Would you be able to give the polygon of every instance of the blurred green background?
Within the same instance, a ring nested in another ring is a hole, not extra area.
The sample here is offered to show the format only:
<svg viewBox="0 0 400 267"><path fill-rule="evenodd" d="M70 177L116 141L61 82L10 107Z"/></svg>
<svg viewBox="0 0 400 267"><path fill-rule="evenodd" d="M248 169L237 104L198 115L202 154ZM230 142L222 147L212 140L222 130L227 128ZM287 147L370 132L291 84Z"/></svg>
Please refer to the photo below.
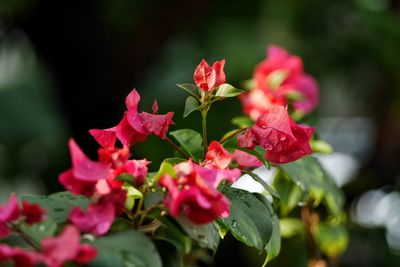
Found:
<svg viewBox="0 0 400 267"><path fill-rule="evenodd" d="M336 266L400 266L400 225L399 169L400 155L400 0L314 0L306 1L286 0L274 1L250 0L246 1L176 0L169 1L109 0L64 1L44 0L0 0L0 200L5 200L10 192L43 194L61 189L56 176L70 165L67 143L68 138L73 137L92 158L96 156L96 145L86 130L93 128L106 128L115 125L123 115L125 97L135 86L142 96L141 110L151 110L151 103L155 98L159 101L160 112L175 111L175 129L190 127L199 130L199 114L190 115L186 120L182 118L185 96L174 84L192 82L193 71L203 57L210 62L225 58L227 81L239 88L242 81L251 78L254 65L264 58L267 44L277 44L302 57L306 71L318 80L321 92L320 106L308 120L335 149L350 159L346 164L339 160L332 170L347 172L346 181L340 182L347 196L348 224L352 235L349 248ZM230 100L216 104L209 114L209 139L219 139L223 133L233 128L229 118L242 114L239 100ZM256 264L264 259L229 239L223 243L215 261L214 266L248 266L249 262ZM138 158L145 157L153 162L151 168L156 170L161 160L172 153L169 146L156 138L150 138L148 142L134 147L133 154ZM285 241L281 256L272 262L272 266L306 266L306 249L296 240Z"/></svg>

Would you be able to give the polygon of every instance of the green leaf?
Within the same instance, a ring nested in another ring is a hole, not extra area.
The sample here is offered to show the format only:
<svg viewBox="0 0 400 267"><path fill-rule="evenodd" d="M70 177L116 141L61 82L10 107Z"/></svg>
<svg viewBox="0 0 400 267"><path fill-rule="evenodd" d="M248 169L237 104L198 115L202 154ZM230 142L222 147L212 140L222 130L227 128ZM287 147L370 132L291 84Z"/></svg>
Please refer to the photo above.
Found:
<svg viewBox="0 0 400 267"><path fill-rule="evenodd" d="M167 158L162 162L170 163L168 164L174 165L178 164L187 160L182 158L177 157L173 157L171 158Z"/></svg>
<svg viewBox="0 0 400 267"><path fill-rule="evenodd" d="M176 84L178 87L184 90L190 94L197 99L200 100L200 96L198 87L196 85L192 84Z"/></svg>
<svg viewBox="0 0 400 267"><path fill-rule="evenodd" d="M203 156L202 137L199 133L193 130L189 129L180 129L182 130L177 130L169 133L179 142L179 143L182 147L184 151L190 155L196 162L201 161L201 160Z"/></svg>
<svg viewBox="0 0 400 267"><path fill-rule="evenodd" d="M215 253L217 249L220 240L218 232L216 228L213 223L205 224L194 224L185 217L181 216L175 219L181 226L189 236L197 242L199 246L210 249Z"/></svg>
<svg viewBox="0 0 400 267"><path fill-rule="evenodd" d="M230 202L230 216L227 218L219 218L218 223L229 229L233 236L238 240L249 246L254 247L263 252L269 241L272 233L272 219L271 214L272 208L269 203L268 206L262 202L253 194L247 191L226 186L222 187L222 192L226 195Z"/></svg>
<svg viewBox="0 0 400 267"><path fill-rule="evenodd" d="M300 188L300 187L295 184L286 174L279 170L276 174L272 185L276 190L281 198L280 199L280 203L279 207L283 216L287 216L298 204L301 201L304 194Z"/></svg>
<svg viewBox="0 0 400 267"><path fill-rule="evenodd" d="M296 218L291 218L288 217L280 219L280 222L281 236L285 238L290 238L294 236L299 234L303 234L305 231L303 222L300 219Z"/></svg>
<svg viewBox="0 0 400 267"><path fill-rule="evenodd" d="M125 218L120 217L116 217L110 229L109 233L125 231L129 230L133 228L133 222Z"/></svg>
<svg viewBox="0 0 400 267"><path fill-rule="evenodd" d="M200 105L199 101L195 98L192 96L188 96L186 100L184 112L183 116L184 118L188 116L191 113L196 110L197 110Z"/></svg>
<svg viewBox="0 0 400 267"><path fill-rule="evenodd" d="M142 267L162 267L162 264L160 256L153 242L142 233L134 230L126 231L115 233L102 237L98 238L93 244L98 251L96 259L88 265L90 266L95 267L125 267L129 266Z"/></svg>
<svg viewBox="0 0 400 267"><path fill-rule="evenodd" d="M316 242L321 251L330 257L335 257L345 251L348 245L349 241L349 237L348 233L346 229L343 225L332 225L327 223L323 223L319 222L316 227L314 232L313 230L313 235Z"/></svg>
<svg viewBox="0 0 400 267"><path fill-rule="evenodd" d="M333 180L324 170L318 161L318 160L311 156L306 156L296 161L280 165L280 168L304 191L310 194L310 196L314 198L317 205L321 201L323 201L329 212L333 215L338 215L342 209L344 202L344 196L342 191L337 186Z"/></svg>
<svg viewBox="0 0 400 267"><path fill-rule="evenodd" d="M311 139L310 144L314 153L328 154L332 154L333 153L333 149L331 145L326 142L322 140L312 140Z"/></svg>
<svg viewBox="0 0 400 267"><path fill-rule="evenodd" d="M21 223L20 225L20 229L23 233L31 238L36 244L40 244L41 240L47 237L53 236L57 230L57 224L54 220L50 219L46 219L48 220L44 221L30 225L25 223Z"/></svg>
<svg viewBox="0 0 400 267"><path fill-rule="evenodd" d="M74 195L69 192L65 191L46 196L22 195L19 199L32 203L39 204L43 208L47 210L47 216L52 219L57 223L64 222L68 219L69 215L69 210L73 207L78 206L85 210L90 203L89 199L83 196L78 195Z"/></svg>
<svg viewBox="0 0 400 267"><path fill-rule="evenodd" d="M174 221L169 218L169 217L164 216L159 218L159 219L162 224L162 226L158 228L155 234L155 238L167 241L172 244L179 250L185 253L185 254L189 254L189 253L191 249L191 240Z"/></svg>
<svg viewBox="0 0 400 267"><path fill-rule="evenodd" d="M132 185L133 185L135 179L131 174L127 173L123 173L121 174L115 178L117 180L126 182Z"/></svg>
<svg viewBox="0 0 400 267"><path fill-rule="evenodd" d="M125 207L129 210L131 210L133 207L136 199L141 199L143 196L142 192L139 191L139 190L132 186L127 183L126 182L123 186L123 190L124 188L127 192L127 196L125 204Z"/></svg>
<svg viewBox="0 0 400 267"><path fill-rule="evenodd" d="M157 247L159 252L162 259L163 267L184 267L183 260L183 255L182 251L178 249L172 244L167 241L161 240L155 240L154 242Z"/></svg>
<svg viewBox="0 0 400 267"><path fill-rule="evenodd" d="M156 175L152 178L152 181L153 183L158 181L159 180L161 176L166 175L170 175L171 177L175 177L176 175L176 173L173 166L169 163L165 161L164 160L160 166L160 168Z"/></svg>
<svg viewBox="0 0 400 267"><path fill-rule="evenodd" d="M276 214L274 214L272 218L272 224L273 226L272 235L266 247L267 255L264 265L264 266L273 259L279 255L281 247L281 234L279 220Z"/></svg>
<svg viewBox="0 0 400 267"><path fill-rule="evenodd" d="M246 128L250 127L255 123L247 116L238 116L231 119L231 123L239 127L240 128Z"/></svg>
<svg viewBox="0 0 400 267"><path fill-rule="evenodd" d="M164 199L164 195L162 192L158 191L154 192L153 192L146 194L144 201L144 205L145 209L146 209L154 205L159 203Z"/></svg>
<svg viewBox="0 0 400 267"><path fill-rule="evenodd" d="M236 88L229 84L225 83L221 85L220 85L216 91L216 96L219 97L234 97L238 95L239 95L245 91Z"/></svg>

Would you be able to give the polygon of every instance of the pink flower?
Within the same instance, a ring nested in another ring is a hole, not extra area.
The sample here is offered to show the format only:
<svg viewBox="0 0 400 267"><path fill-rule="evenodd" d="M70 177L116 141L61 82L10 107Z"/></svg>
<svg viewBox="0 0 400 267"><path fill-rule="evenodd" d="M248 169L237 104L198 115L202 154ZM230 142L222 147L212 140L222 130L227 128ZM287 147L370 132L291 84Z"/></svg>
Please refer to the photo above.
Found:
<svg viewBox="0 0 400 267"><path fill-rule="evenodd" d="M22 201L22 215L25 216L25 221L29 224L33 224L41 221L44 219L46 211L43 209L37 204L30 204L30 203L26 201Z"/></svg>
<svg viewBox="0 0 400 267"><path fill-rule="evenodd" d="M234 170L225 170L211 169L197 165L190 161L178 164L174 168L177 174L177 178L173 178L168 175L162 176L159 181L160 185L168 189L168 195L164 202L173 217L177 216L181 213L185 214L193 223L200 224L209 223L219 217L225 217L229 216L229 203L225 196L216 190L221 181L227 179L234 182L240 175L240 171L236 169Z"/></svg>
<svg viewBox="0 0 400 267"><path fill-rule="evenodd" d="M212 141L209 145L208 150L205 156L205 164L210 165L215 168L220 169L226 169L229 165L233 158L233 156L225 149L223 147L220 143L216 141Z"/></svg>
<svg viewBox="0 0 400 267"><path fill-rule="evenodd" d="M119 124L115 127L101 130L99 129L93 129L89 131L100 145L107 149L114 147L116 139L120 140L123 145L130 146L142 141L146 140L148 135L153 134L158 136L163 139L165 139L170 125L174 123L172 119L174 112L169 112L165 114L157 114L158 110L158 103L155 101L152 108L153 113L142 112L138 113L138 105L140 101L140 96L134 88L126 98L125 102L127 110Z"/></svg>
<svg viewBox="0 0 400 267"><path fill-rule="evenodd" d="M90 233L94 235L100 236L106 234L110 228L116 216L120 215L123 211L125 203L126 197L126 190L117 189L112 191L108 194L103 196L95 203L90 204L85 212L82 211L80 207L75 207L70 210L70 221L82 232Z"/></svg>
<svg viewBox="0 0 400 267"><path fill-rule="evenodd" d="M278 96L267 91L255 88L250 91L250 92L239 95L239 98L242 104L243 109L243 113L248 115L255 122L262 114L266 113L271 106L275 104L284 105L286 104L286 99L282 96Z"/></svg>
<svg viewBox="0 0 400 267"><path fill-rule="evenodd" d="M64 266L65 263L69 261L75 261L80 264L86 264L93 260L96 256L96 250L92 246L85 244L80 244L80 234L76 227L70 225L66 226L60 236L56 237L50 237L46 238L41 241L41 245L44 258L44 261L48 267L59 267Z"/></svg>
<svg viewBox="0 0 400 267"><path fill-rule="evenodd" d="M308 140L311 139L314 129L308 126L296 124L289 116L284 106L274 105L269 109L267 113L262 115L253 126L244 133L238 137L238 142L239 146L250 149L252 149L257 145L264 147L267 151L265 156L267 160L276 164L280 164L294 161L305 155L313 153Z"/></svg>
<svg viewBox="0 0 400 267"><path fill-rule="evenodd" d="M12 232L10 230L5 223L14 221L18 219L20 215L20 210L18 204L18 199L15 193L12 193L9 198L7 203L3 205L0 205L0 238L7 236Z"/></svg>
<svg viewBox="0 0 400 267"><path fill-rule="evenodd" d="M100 144L104 143L106 148L98 149L99 161L97 162L90 160L81 150L75 142L71 139L69 143L72 161L72 168L60 174L59 179L60 183L66 187L71 193L80 194L90 197L96 193L103 195L110 193L114 189L118 189L122 187L123 182L115 179L120 175L124 173L129 173L135 178L134 182L138 185L143 184L148 171L147 166L149 162L145 160L129 160L130 155L129 148L125 145L122 149L114 147L114 142L112 142L112 135L108 135L108 130L91 130L91 133Z"/></svg>
<svg viewBox="0 0 400 267"><path fill-rule="evenodd" d="M95 186L98 181L102 179L106 179L110 176L111 172L110 167L106 164L100 162L96 162L89 159L78 146L72 138L69 142L69 146L72 162L72 168L60 174L59 179L60 183L68 190L73 193L77 194L81 194L86 196L91 197L95 191Z"/></svg>
<svg viewBox="0 0 400 267"><path fill-rule="evenodd" d="M233 156L235 160L239 165L240 168L250 168L259 167L263 165L263 163L255 156L240 150L235 149Z"/></svg>
<svg viewBox="0 0 400 267"><path fill-rule="evenodd" d="M218 61L214 63L212 67L209 66L207 62L203 59L200 63L195 70L194 75L194 80L197 86L202 90L207 92L211 92L217 87L225 82L226 78L224 71L225 60Z"/></svg>
<svg viewBox="0 0 400 267"><path fill-rule="evenodd" d="M174 113L170 112L162 115L157 114L158 106L156 102L153 105L153 114L145 112L138 113L138 105L140 100L140 96L134 88L126 98L126 102L127 112L125 113L123 118L116 128L116 134L118 139L125 145L132 145L138 142L144 141L148 135L153 134L165 139L170 124L175 124L172 120Z"/></svg>
<svg viewBox="0 0 400 267"><path fill-rule="evenodd" d="M19 267L31 267L35 266L40 262L42 261L42 256L36 252L24 250L20 248L16 247L11 247L5 244L0 244L0 265L3 266L1 263L4 262L14 262L12 266ZM7 264L4 266L8 266Z"/></svg>
<svg viewBox="0 0 400 267"><path fill-rule="evenodd" d="M257 120L260 115L265 113L269 108L271 104L277 104L286 105L289 94L300 94L301 98L293 101L293 108L306 114L311 112L315 108L319 101L319 95L318 86L314 79L309 75L304 73L302 61L300 57L291 55L284 49L277 46L270 46L267 51L268 57L257 65L255 68L253 76L255 87L250 93L242 94L241 98L244 113L249 115L253 120Z"/></svg>

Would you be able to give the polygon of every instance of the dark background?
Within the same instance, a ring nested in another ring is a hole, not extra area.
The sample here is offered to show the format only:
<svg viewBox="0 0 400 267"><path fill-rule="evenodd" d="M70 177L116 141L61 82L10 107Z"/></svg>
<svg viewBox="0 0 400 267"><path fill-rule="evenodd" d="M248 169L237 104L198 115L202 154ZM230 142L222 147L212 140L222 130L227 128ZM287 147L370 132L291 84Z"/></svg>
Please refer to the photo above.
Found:
<svg viewBox="0 0 400 267"><path fill-rule="evenodd" d="M330 140L338 152L355 145L354 156L360 163L357 173L345 187L349 213L353 202L367 190L381 188L386 192L397 192L399 179L400 143L400 1L391 0L337 0L225 1L178 0L172 1L137 1L94 0L76 1L32 0L0 0L0 187L1 199L5 199L10 191L22 193L45 193L63 189L57 184L57 174L70 166L67 144L68 138L73 137L90 156L95 157L97 146L86 130L93 128L108 128L118 123L124 110L124 97L135 87L143 97L139 109L150 111L153 99L158 100L161 113L175 110L174 125L171 129L191 128L199 129L199 114L190 115L185 121L182 117L185 94L174 84L191 82L194 69L203 57L210 62L226 58L227 82L240 87L241 81L251 78L254 65L264 58L266 44L278 44L303 58L306 71L319 81L321 92L321 104L309 121L320 127L321 131L333 130L335 134ZM340 266L400 266L398 251L386 245L384 229L365 230L349 220L351 244ZM241 114L240 103L235 99L216 104L209 118L210 139L216 139L232 127L230 117ZM171 155L170 147L157 138L150 138L148 142L134 147L133 152L137 158L145 157L153 162L151 168L155 170L162 159ZM221 266L229 260L235 260L238 267L240 261L249 262L247 258L259 259L243 247L233 246L226 240L217 258L215 266ZM278 266L303 266L305 250L295 241L285 243L284 254L274 263ZM364 136L363 147L357 148L361 140L357 138L350 139L346 131ZM331 117L348 123L325 126ZM368 125L355 126L351 121L355 118L362 118ZM353 260L361 257L368 258L363 261Z"/></svg>

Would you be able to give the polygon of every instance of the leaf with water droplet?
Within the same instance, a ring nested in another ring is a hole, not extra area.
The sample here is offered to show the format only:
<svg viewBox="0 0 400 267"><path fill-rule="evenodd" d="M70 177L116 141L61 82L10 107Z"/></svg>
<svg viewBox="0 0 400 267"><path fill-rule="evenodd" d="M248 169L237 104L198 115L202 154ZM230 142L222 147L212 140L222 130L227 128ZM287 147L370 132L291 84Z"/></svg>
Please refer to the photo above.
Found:
<svg viewBox="0 0 400 267"><path fill-rule="evenodd" d="M222 186L222 191L230 201L230 216L227 218L218 218L218 224L228 229L236 239L249 246L254 247L261 251L263 251L267 244L271 236L272 230L272 222L271 213L272 207L266 207L271 204L261 202L255 195L247 191L226 186Z"/></svg>

